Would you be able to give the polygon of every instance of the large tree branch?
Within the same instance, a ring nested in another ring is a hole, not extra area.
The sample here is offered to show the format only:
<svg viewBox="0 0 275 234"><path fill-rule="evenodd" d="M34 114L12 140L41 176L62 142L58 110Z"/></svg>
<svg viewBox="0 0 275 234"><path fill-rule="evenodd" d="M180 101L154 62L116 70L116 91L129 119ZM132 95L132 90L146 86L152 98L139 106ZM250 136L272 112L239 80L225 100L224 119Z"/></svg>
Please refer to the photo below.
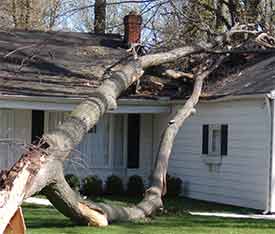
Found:
<svg viewBox="0 0 275 234"><path fill-rule="evenodd" d="M61 212L68 217L81 224L85 224L102 227L108 225L108 222L117 221L123 221L139 219L144 218L149 215L153 214L156 210L162 207L162 201L161 197L157 193L152 190L147 191L144 199L140 203L135 206L127 207L119 207L101 203L96 203L86 200L84 200L73 191L67 183L64 178L63 171L59 169L59 174L58 179L48 186L43 191L44 193L54 206Z"/></svg>
<svg viewBox="0 0 275 234"><path fill-rule="evenodd" d="M40 145L32 148L26 153L21 158L1 180L0 193L0 233L2 233L15 212L22 203L24 199L32 195L46 186L52 184L58 184L56 178L58 178L59 169L55 165L65 160L73 149L79 144L84 136L97 122L108 109L116 108L116 100L122 92L126 89L134 82L142 76L143 70L149 67L177 60L179 58L204 51L198 47L184 47L165 53L145 56L133 61L129 61L114 68L109 78L104 80L103 84L87 99L75 108L68 119L55 130L43 136ZM87 219L87 214L91 215L92 212L83 212L92 208L82 204L79 215L83 217L83 220L90 220L88 223L94 218ZM93 223L93 225L102 226L106 225L107 219L103 222L101 218L100 223ZM154 196L154 192L151 192L146 199ZM151 211L143 211L145 215ZM139 211L143 209L141 204ZM69 217L75 218L73 214ZM60 187L56 186L56 191Z"/></svg>
<svg viewBox="0 0 275 234"><path fill-rule="evenodd" d="M63 170L63 163L60 161L55 164L57 174L53 182L43 189L43 192L51 202L58 211L62 212L66 216L70 218L76 222L82 224L86 224L96 226L104 226L108 225L105 213L99 208L94 204L92 202L88 202L80 197L80 195L71 189L71 188L66 181L64 177Z"/></svg>
<svg viewBox="0 0 275 234"><path fill-rule="evenodd" d="M46 192L47 196L50 200L58 209L62 206L61 212L64 213L64 210L67 210L66 214L72 218L78 217L79 211L79 203L83 207L88 207L94 209L99 212L96 216L92 216L92 221L88 222L89 223L98 226L104 226L107 222L101 222L102 225L98 221L105 217L109 221L124 220L130 220L144 218L153 213L162 206L162 196L166 190L166 185L165 178L168 166L168 162L175 137L179 129L187 117L188 118L193 112L195 106L199 99L204 79L215 69L219 66L223 59L223 57L221 57L207 70L197 74L195 83L193 93L184 106L178 110L171 121L162 138L161 145L153 175L152 177L151 186L146 192L144 199L140 203L135 206L129 207L118 207L106 204L97 204L89 202L85 202L75 196L70 188L66 183L62 174L62 181L58 181L47 188ZM74 205L74 209L70 208ZM94 222L96 218L98 222ZM83 223L83 217L81 220Z"/></svg>
<svg viewBox="0 0 275 234"><path fill-rule="evenodd" d="M151 188L158 191L159 193L166 194L166 175L168 167L168 163L171 153L174 141L177 134L179 130L183 125L184 121L195 111L194 106L198 103L201 93L204 79L208 77L210 73L211 73L220 65L224 58L222 55L210 68L196 75L195 82L192 94L190 98L186 102L183 107L181 107L174 113L169 122L167 127L164 132L161 139L159 150L157 157L156 164L154 171L153 171Z"/></svg>

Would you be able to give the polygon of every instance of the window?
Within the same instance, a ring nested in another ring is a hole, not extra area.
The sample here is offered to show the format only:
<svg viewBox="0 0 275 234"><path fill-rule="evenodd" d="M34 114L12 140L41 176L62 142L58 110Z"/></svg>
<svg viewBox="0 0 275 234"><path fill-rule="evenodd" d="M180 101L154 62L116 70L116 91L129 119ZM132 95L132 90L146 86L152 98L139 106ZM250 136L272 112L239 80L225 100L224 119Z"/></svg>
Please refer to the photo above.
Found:
<svg viewBox="0 0 275 234"><path fill-rule="evenodd" d="M226 156L228 152L228 125L211 124L209 125L203 125L202 144L202 154L212 156Z"/></svg>
<svg viewBox="0 0 275 234"><path fill-rule="evenodd" d="M216 154L218 151L220 136L220 130L218 129L213 129L212 134L212 138L211 149L212 153L211 151L212 154Z"/></svg>
<svg viewBox="0 0 275 234"><path fill-rule="evenodd" d="M214 156L222 155L221 154L221 126L219 125L209 125L209 136L208 140L209 150L208 154Z"/></svg>
<svg viewBox="0 0 275 234"><path fill-rule="evenodd" d="M139 168L139 156L140 132L140 115L138 114L129 114L128 117L128 152L127 167L130 169L135 169Z"/></svg>

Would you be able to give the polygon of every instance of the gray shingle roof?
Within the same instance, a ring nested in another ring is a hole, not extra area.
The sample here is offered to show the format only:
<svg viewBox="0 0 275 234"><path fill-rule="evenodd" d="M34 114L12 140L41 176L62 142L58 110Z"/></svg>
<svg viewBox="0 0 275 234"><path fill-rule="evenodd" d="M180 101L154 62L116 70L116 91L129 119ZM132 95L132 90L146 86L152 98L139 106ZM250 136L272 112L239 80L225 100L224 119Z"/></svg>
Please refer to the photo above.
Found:
<svg viewBox="0 0 275 234"><path fill-rule="evenodd" d="M101 84L104 71L121 59L127 57L127 53L123 41L119 35L99 35L87 33L65 32L59 32L18 31L14 32L0 32L0 95L48 96L51 97L86 97L97 87ZM237 69L229 70L229 75L222 75L218 72L214 79L210 79L206 83L203 94L204 97L213 98L222 96L267 93L275 88L275 56L265 59L259 56L255 55L257 63L251 63L245 66L241 66ZM135 98L156 98L163 96L174 98L184 98L189 95L192 87L181 79L177 80L170 79L166 77L158 77L151 74L142 78L140 93L133 93L130 88L124 95Z"/></svg>
<svg viewBox="0 0 275 234"><path fill-rule="evenodd" d="M217 77L214 82L211 83L206 87L204 95L210 97L215 97L231 95L235 96L236 95L244 95L257 94L268 93L275 89L275 57L273 56L263 60L255 64L227 76L221 77Z"/></svg>
<svg viewBox="0 0 275 234"><path fill-rule="evenodd" d="M123 48L124 44L119 35L98 35L86 33L62 32L32 32L18 31L16 32L0 32L0 95L21 95L44 96L80 97L89 95L93 87L97 87L100 83L100 79L106 69L127 54Z"/></svg>

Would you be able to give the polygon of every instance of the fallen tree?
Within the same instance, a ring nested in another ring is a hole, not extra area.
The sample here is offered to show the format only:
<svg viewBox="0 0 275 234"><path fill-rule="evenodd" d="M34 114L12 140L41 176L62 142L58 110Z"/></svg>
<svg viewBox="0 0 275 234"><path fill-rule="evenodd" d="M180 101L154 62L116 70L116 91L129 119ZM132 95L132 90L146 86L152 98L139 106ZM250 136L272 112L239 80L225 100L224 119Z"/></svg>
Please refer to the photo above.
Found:
<svg viewBox="0 0 275 234"><path fill-rule="evenodd" d="M122 92L142 76L146 68L169 62L174 61L181 57L204 51L201 47L185 47L176 49L166 53L162 53L144 56L137 59L124 62L124 64L120 64L114 68L108 78L104 80L103 84L87 99L75 108L75 109L63 124L58 126L54 131L44 135L39 144L31 147L8 172L2 175L0 191L0 233L3 232L10 219L25 199L47 186L46 191L47 196L57 209L77 222L98 226L107 226L108 220L121 219L130 219L144 217L158 208L162 206L160 192L153 189L149 189L146 194L144 200L149 201L134 209L120 211L118 217L111 211L106 208L100 207L92 203L88 203L76 195L65 181L63 173L63 163L70 153L81 141L83 137L97 122L107 110L116 108L116 100Z"/></svg>
<svg viewBox="0 0 275 234"><path fill-rule="evenodd" d="M108 110L116 108L119 95L142 76L145 69L162 64L175 61L181 58L195 54L215 53L207 48L200 46L187 46L182 48L178 48L165 53L161 53L143 56L136 59L132 59L124 61L117 65L107 74L101 86L87 99L77 106L67 119L53 131L44 135L39 143L31 147L16 163L9 171L1 175L0 182L0 234L4 231L10 220L24 200L44 188L45 193L48 198L58 210L78 223L96 226L107 226L109 221L120 220L129 220L143 218L154 213L162 206L162 196L165 192L166 188L166 184L165 180L170 154L176 134L184 122L191 114L195 112L194 107L198 102L201 92L204 79L219 65L224 57L224 55L214 56L203 56L200 58L202 62L194 75L194 86L192 94L183 107L177 110L170 121L168 126L163 135L155 167L152 176L151 186L146 192L143 200L135 206L131 207L114 207L104 204L98 204L84 200L72 190L64 179L63 168L63 163L65 159L69 157L70 152L79 144L84 136L97 122L104 114Z"/></svg>

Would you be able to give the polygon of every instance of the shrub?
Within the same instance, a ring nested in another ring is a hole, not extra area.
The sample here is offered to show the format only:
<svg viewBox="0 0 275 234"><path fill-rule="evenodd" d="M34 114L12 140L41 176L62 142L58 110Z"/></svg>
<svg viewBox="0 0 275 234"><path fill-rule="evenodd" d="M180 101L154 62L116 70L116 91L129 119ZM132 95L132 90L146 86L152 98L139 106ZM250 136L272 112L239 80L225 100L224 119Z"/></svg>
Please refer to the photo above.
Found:
<svg viewBox="0 0 275 234"><path fill-rule="evenodd" d="M105 193L108 195L122 195L124 191L122 180L117 176L113 175L107 178L105 188Z"/></svg>
<svg viewBox="0 0 275 234"><path fill-rule="evenodd" d="M92 176L88 176L85 178L84 178L82 182L83 182L82 191L83 195L90 196L88 197L94 196L98 196L103 194L103 185L102 181L98 176L94 175Z"/></svg>
<svg viewBox="0 0 275 234"><path fill-rule="evenodd" d="M145 189L144 182L143 184L143 180L140 176L136 175L134 175L130 177L127 184L127 194L131 196L140 196L144 193Z"/></svg>
<svg viewBox="0 0 275 234"><path fill-rule="evenodd" d="M78 177L72 174L69 174L65 176L65 178L67 182L73 190L74 190L78 191L80 187L80 181Z"/></svg>
<svg viewBox="0 0 275 234"><path fill-rule="evenodd" d="M180 195L182 186L182 180L180 178L171 176L169 175L167 175L167 196L172 197L176 197Z"/></svg>

